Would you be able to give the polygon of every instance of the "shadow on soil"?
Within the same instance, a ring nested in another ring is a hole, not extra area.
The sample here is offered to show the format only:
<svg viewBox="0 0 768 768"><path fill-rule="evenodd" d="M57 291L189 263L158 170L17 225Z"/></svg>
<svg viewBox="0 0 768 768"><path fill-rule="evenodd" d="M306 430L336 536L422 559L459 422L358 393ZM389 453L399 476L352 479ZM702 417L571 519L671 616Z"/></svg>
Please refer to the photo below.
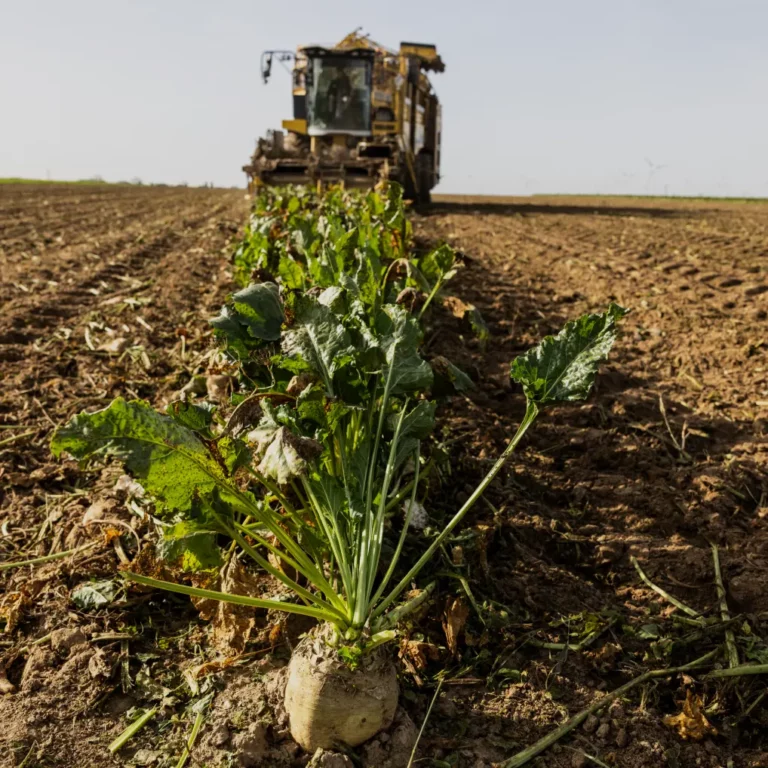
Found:
<svg viewBox="0 0 768 768"><path fill-rule="evenodd" d="M584 403L551 407L544 411L521 445L534 455L532 464L523 468L515 483L524 485L532 500L539 500L543 515L574 517L574 505L599 511L594 518L606 531L643 531L646 539L678 534L695 539L699 545L708 546L705 537L721 535L720 521L709 531L700 519L692 520L683 507L704 474L710 486L731 486L740 472L741 491L729 495L721 512L753 514L768 486L758 467L745 456L732 463L724 461L735 445L755 435L755 424L750 421L719 418L697 413L665 391L666 380L645 367L643 353L633 346L631 313L624 323L623 336L598 376L592 396ZM467 433L459 446L469 454L485 446L491 455L502 450L524 411L524 396L508 377L510 361L548 334L554 334L582 312L573 305L573 298L534 293L516 284L514 276L487 269L473 260L462 273L461 296L478 307L488 322L492 339L484 351L474 340L457 346L456 338L471 339L471 333L446 311L439 308L438 332L426 338L429 355L442 354L470 373L477 386L463 406L455 401L450 412L465 410ZM663 394L668 425L661 410L659 393Z"/></svg>
<svg viewBox="0 0 768 768"><path fill-rule="evenodd" d="M497 479L489 491L494 507L508 510L515 537L562 574L567 584L577 574L588 582L586 591L563 590L541 596L548 611L572 612L583 606L586 594L596 588L594 606L617 603L613 586L603 582L608 569L631 583L636 578L628 556L635 553L641 561L661 559L675 538L677 548L689 545L709 551L708 540L720 541L745 529L768 492L768 482L748 455L729 462L733 447L755 435L753 422L714 418L694 412L670 395L664 395L668 426L660 409L659 396L666 382L645 370L642 354L633 348L631 315L626 319L624 335L599 375L594 392L586 402L546 409L521 443L518 456L510 463L504 482ZM525 407L521 391L508 378L509 362L548 333L554 333L581 312L564 300L519 289L511 278L472 262L463 273L461 293L488 317L492 341L483 351L459 321L440 308L433 337L427 336L427 356L442 354L470 373L478 387L464 400L455 399L446 413L443 438L452 445L470 487L480 478L514 432ZM511 586L494 579L490 592ZM683 599L697 593L683 589Z"/></svg>

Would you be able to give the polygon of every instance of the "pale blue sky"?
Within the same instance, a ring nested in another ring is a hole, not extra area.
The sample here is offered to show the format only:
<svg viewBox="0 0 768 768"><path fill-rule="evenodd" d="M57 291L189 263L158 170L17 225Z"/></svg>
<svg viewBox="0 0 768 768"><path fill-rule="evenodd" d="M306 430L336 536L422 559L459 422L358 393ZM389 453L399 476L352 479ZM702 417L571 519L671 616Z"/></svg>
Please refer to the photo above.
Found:
<svg viewBox="0 0 768 768"><path fill-rule="evenodd" d="M268 87L259 80L259 57L263 48L293 48L303 42L334 42L359 25L381 43L396 47L401 39L436 43L447 71L433 79L444 106L444 154L442 191L474 193L607 192L768 196L768 0L473 0L283 0L185 0L0 0L0 176L126 179L243 185L241 168L253 149L256 137L291 114L290 80L277 64Z"/></svg>

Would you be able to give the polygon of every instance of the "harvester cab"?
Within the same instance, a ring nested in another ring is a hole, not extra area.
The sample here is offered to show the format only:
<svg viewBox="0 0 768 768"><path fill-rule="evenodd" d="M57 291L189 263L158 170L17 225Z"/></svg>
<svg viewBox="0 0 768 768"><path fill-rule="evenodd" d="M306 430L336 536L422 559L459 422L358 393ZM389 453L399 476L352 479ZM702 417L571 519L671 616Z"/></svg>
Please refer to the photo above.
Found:
<svg viewBox="0 0 768 768"><path fill-rule="evenodd" d="M337 53L320 48L313 48L304 50L308 58L305 77L306 85L306 108L307 132L310 137L338 136L343 138L349 136L368 137L371 133L371 96L372 88L373 52L368 50L355 50ZM336 143L345 145L350 142L343 140Z"/></svg>
<svg viewBox="0 0 768 768"><path fill-rule="evenodd" d="M259 141L250 164L244 167L251 193L264 184L336 184L352 187L372 187L385 178L403 184L406 198L428 202L431 190L439 180L441 131L440 105L427 76L426 71L443 71L444 66L433 45L402 43L398 52L384 48L356 31L333 47L315 45L301 46L295 53L287 51L266 51L262 56L262 76L265 82L271 77L273 61L292 62L293 118L282 122L282 130L271 131Z"/></svg>

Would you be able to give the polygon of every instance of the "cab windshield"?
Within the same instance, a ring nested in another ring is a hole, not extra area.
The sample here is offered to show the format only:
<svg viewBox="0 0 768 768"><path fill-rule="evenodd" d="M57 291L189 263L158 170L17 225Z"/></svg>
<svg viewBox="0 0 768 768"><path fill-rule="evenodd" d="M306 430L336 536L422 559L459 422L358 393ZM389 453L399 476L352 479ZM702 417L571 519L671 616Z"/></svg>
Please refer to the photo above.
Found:
<svg viewBox="0 0 768 768"><path fill-rule="evenodd" d="M312 80L308 90L308 135L324 135L330 133L345 133L351 135L369 135L371 110L370 101L370 61L345 57L319 57L312 60Z"/></svg>

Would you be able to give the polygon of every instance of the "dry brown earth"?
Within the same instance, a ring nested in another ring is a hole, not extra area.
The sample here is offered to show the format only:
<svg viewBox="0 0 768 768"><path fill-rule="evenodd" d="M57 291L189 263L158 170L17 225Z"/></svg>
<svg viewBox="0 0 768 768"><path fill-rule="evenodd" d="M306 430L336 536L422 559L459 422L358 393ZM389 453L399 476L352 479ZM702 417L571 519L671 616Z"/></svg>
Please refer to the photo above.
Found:
<svg viewBox="0 0 768 768"><path fill-rule="evenodd" d="M412 630L404 656L404 710L418 724L426 711L434 675L445 668L450 678L422 741L423 765L485 768L545 734L597 697L651 666L690 661L723 641L719 630L691 639L692 628L671 617L670 605L641 584L629 558L635 556L653 581L698 611L717 612L710 543L718 544L742 662L768 661L768 441L768 205L623 199L441 197L413 220L422 245L446 239L469 258L455 292L481 309L493 335L485 348L445 309L433 313L425 337L427 354L447 354L475 378L476 392L443 405L439 436L455 467L435 492L432 514L447 514L501 449L522 414L523 398L508 381L509 360L567 320L615 301L632 308L622 337L589 402L544 413L516 458L437 567L465 576L477 612L459 580L445 576L430 616ZM95 541L94 548L70 559L0 573L0 722L0 765L85 767L124 764L175 765L194 716L183 707L190 694L178 670L199 662L208 629L183 599L128 594L107 610L82 612L71 603L71 590L91 578L110 578L118 567L120 546L132 552L132 534L81 524L89 505L108 496L115 472L80 473L73 462L53 462L46 447L51 429L82 409L101 407L120 394L160 403L204 367L210 341L205 321L232 287L227 255L248 208L242 191L152 187L0 185L0 379L0 563L44 555ZM589 766L588 753L610 766L767 766L765 677L742 678L726 684L680 675L643 686L540 758L539 766ZM304 764L269 711L283 648L270 655L266 632L244 666L203 679L217 694L194 766L232 752L235 766L250 749L262 765ZM149 705L145 674L175 683L165 710L113 759L105 748L126 725L129 708ZM701 741L683 741L662 719L679 711L687 690L700 699L714 728ZM447 651L440 617L459 598L471 608L454 657ZM578 641L593 627L604 630L586 650L566 652L539 647L542 642ZM362 755L370 768L393 756L384 738ZM117 500L109 500L108 516L128 524L133 519ZM265 680L262 698L253 699L252 681ZM421 671L419 650L437 656ZM412 727L402 718L394 742ZM265 722L254 734L253 709Z"/></svg>

